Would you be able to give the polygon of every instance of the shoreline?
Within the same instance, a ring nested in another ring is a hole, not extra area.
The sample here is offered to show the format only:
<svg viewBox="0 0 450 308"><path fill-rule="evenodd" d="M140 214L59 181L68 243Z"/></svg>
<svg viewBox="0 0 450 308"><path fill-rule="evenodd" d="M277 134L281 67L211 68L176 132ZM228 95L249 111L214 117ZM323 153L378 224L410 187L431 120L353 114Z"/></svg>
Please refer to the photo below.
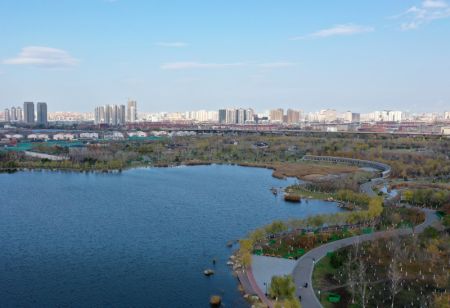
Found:
<svg viewBox="0 0 450 308"><path fill-rule="evenodd" d="M213 162L191 161L185 161L187 162L175 163L176 164L163 163L151 165L145 164L125 167L117 169L106 169L94 168L90 169L72 168L64 168L60 167L56 168L50 167L22 167L0 168L0 173L30 172L35 171L67 172L82 173L121 173L119 172L135 169L146 168L172 168L186 166L186 167L197 166L224 165L251 168L259 168L272 170L272 177L283 180L289 178L295 178L303 181L302 177L290 176L282 174L276 173L277 171L276 166L263 163L229 162L211 161Z"/></svg>

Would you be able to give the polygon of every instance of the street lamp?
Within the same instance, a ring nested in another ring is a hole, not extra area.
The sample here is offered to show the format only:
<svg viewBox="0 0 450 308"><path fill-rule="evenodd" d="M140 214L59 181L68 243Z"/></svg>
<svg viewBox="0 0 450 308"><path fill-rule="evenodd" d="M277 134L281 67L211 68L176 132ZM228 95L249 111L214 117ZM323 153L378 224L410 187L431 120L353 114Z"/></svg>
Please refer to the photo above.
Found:
<svg viewBox="0 0 450 308"><path fill-rule="evenodd" d="M263 283L265 287L265 296L269 295L267 293L267 283L265 282Z"/></svg>

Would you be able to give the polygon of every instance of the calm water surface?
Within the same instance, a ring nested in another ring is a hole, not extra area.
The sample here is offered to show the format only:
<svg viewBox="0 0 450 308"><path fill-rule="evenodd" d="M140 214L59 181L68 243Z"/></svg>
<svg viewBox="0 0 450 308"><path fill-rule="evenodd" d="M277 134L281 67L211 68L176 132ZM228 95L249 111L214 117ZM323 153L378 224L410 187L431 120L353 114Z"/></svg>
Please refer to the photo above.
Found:
<svg viewBox="0 0 450 308"><path fill-rule="evenodd" d="M135 169L116 174L90 174L55 172L21 172L13 174L0 174L0 307L48 307L52 306L83 307L107 306L114 307L207 307L210 295L219 294L223 296L224 305L228 307L248 307L237 290L237 283L226 263L232 249L226 247L226 241L243 237L251 230L274 220L292 217L304 217L318 213L332 213L340 210L332 203L319 201L292 205L271 194L270 188L290 185L294 180L277 180L271 176L271 170L231 166L206 166L154 169ZM205 268L213 268L217 274L208 278L201 273ZM217 259L217 265L212 265L212 258Z"/></svg>

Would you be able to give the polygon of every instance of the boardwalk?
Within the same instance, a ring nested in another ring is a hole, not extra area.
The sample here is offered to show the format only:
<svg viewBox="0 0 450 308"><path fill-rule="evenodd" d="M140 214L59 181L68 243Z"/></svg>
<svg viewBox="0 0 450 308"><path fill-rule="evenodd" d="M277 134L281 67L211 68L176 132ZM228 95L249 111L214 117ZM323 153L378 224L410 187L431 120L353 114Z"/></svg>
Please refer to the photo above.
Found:
<svg viewBox="0 0 450 308"><path fill-rule="evenodd" d="M374 161L365 160L350 158L343 157L325 156L305 155L302 160L309 161L320 161L333 163L340 164L346 164L361 167L368 167L376 169L381 172L383 178L389 177L391 172L391 167L386 164Z"/></svg>

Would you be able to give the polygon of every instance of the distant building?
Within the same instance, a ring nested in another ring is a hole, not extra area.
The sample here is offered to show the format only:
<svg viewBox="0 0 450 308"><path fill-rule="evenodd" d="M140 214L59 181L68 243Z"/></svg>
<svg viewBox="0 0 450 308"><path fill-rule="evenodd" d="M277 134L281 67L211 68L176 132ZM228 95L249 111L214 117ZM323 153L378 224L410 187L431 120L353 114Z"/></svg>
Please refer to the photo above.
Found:
<svg viewBox="0 0 450 308"><path fill-rule="evenodd" d="M450 120L450 111L448 111L444 113L444 120Z"/></svg>
<svg viewBox="0 0 450 308"><path fill-rule="evenodd" d="M100 124L105 123L105 107L103 106L97 106L99 107L95 107L94 116L94 123L96 124Z"/></svg>
<svg viewBox="0 0 450 308"><path fill-rule="evenodd" d="M246 122L249 123L254 123L255 121L255 114L253 109L252 108L248 108L246 111Z"/></svg>
<svg viewBox="0 0 450 308"><path fill-rule="evenodd" d="M70 141L74 139L75 139L75 135L74 134L66 133L57 133L59 134L55 134L53 137L54 140L66 140Z"/></svg>
<svg viewBox="0 0 450 308"><path fill-rule="evenodd" d="M270 120L271 122L275 122L282 123L284 118L284 110L280 108L279 109L271 110L270 111Z"/></svg>
<svg viewBox="0 0 450 308"><path fill-rule="evenodd" d="M10 121L13 122L17 122L17 114L16 107L11 107L10 114Z"/></svg>
<svg viewBox="0 0 450 308"><path fill-rule="evenodd" d="M226 122L227 114L227 110L225 109L219 109L218 114L219 112L219 119L218 119L220 124L225 124Z"/></svg>
<svg viewBox="0 0 450 308"><path fill-rule="evenodd" d="M401 122L403 119L403 113L400 111L388 111L388 121L391 122Z"/></svg>
<svg viewBox="0 0 450 308"><path fill-rule="evenodd" d="M450 127L442 127L441 130L441 134L444 135L450 135Z"/></svg>
<svg viewBox="0 0 450 308"><path fill-rule="evenodd" d="M21 107L17 107L16 110L16 119L18 122L22 122L23 120L23 116L22 109Z"/></svg>
<svg viewBox="0 0 450 308"><path fill-rule="evenodd" d="M328 123L333 122L337 120L337 114L336 110L332 109L324 109L326 110L322 110L319 112L318 119L321 123L322 122Z"/></svg>
<svg viewBox="0 0 450 308"><path fill-rule="evenodd" d="M4 111L4 121L9 123L10 122L11 122L10 110L7 107Z"/></svg>
<svg viewBox="0 0 450 308"><path fill-rule="evenodd" d="M358 113L354 113L350 111L347 111L344 115L344 121L350 123L360 122L360 114Z"/></svg>
<svg viewBox="0 0 450 308"><path fill-rule="evenodd" d="M120 105L118 108L118 124L120 125L124 125L126 122L126 109L125 105Z"/></svg>
<svg viewBox="0 0 450 308"><path fill-rule="evenodd" d="M119 113L119 109L117 105L112 105L111 108L111 120L110 124L114 126L116 126L118 125Z"/></svg>
<svg viewBox="0 0 450 308"><path fill-rule="evenodd" d="M34 140L43 140L45 141L49 139L49 136L46 134L29 134L27 137L27 139Z"/></svg>
<svg viewBox="0 0 450 308"><path fill-rule="evenodd" d="M26 102L25 101L23 110L24 114L24 122L28 124L34 124L35 122L35 121L34 102Z"/></svg>
<svg viewBox="0 0 450 308"><path fill-rule="evenodd" d="M116 131L112 132L110 132L105 134L104 137L104 139L111 140L123 140L124 138L124 137L123 133Z"/></svg>
<svg viewBox="0 0 450 308"><path fill-rule="evenodd" d="M98 133L94 133L84 132L85 133L80 133L80 139L89 139L94 140L98 139L99 136Z"/></svg>
<svg viewBox="0 0 450 308"><path fill-rule="evenodd" d="M23 139L24 136L20 134L6 134L5 137L9 139L14 139L18 140L19 139Z"/></svg>
<svg viewBox="0 0 450 308"><path fill-rule="evenodd" d="M125 125L126 121L126 110L125 105L107 105L103 106L99 106L95 108L94 113L94 124L106 124L115 126L120 125Z"/></svg>
<svg viewBox="0 0 450 308"><path fill-rule="evenodd" d="M300 112L295 110L289 109L287 111L287 122L288 124L292 124L299 123L300 121Z"/></svg>
<svg viewBox="0 0 450 308"><path fill-rule="evenodd" d="M46 125L48 124L47 108L47 104L44 102L38 102L37 105L37 124Z"/></svg>
<svg viewBox="0 0 450 308"><path fill-rule="evenodd" d="M141 137L139 138L147 137L147 133L146 133L142 131L138 131L134 132L129 132L127 133L128 137Z"/></svg>
<svg viewBox="0 0 450 308"><path fill-rule="evenodd" d="M236 109L227 109L226 118L226 123L229 124L236 124L237 122L237 113Z"/></svg>
<svg viewBox="0 0 450 308"><path fill-rule="evenodd" d="M247 117L246 110L244 109L240 108L236 110L236 123L241 124L245 124L246 120L247 120L246 115Z"/></svg>
<svg viewBox="0 0 450 308"><path fill-rule="evenodd" d="M137 102L132 100L129 100L127 106L127 122L133 123L137 121Z"/></svg>

